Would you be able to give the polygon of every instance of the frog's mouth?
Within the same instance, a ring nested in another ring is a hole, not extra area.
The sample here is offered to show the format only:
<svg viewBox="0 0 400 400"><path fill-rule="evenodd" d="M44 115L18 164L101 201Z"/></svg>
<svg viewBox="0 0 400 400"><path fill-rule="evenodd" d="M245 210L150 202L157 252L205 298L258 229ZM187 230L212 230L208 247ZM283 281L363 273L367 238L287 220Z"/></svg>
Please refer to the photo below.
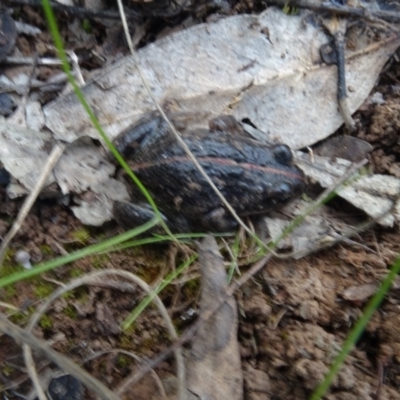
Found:
<svg viewBox="0 0 400 400"><path fill-rule="evenodd" d="M271 174L285 176L292 179L296 179L304 181L304 177L302 173L297 173L292 171L254 164L248 163L241 163L234 160L225 158L209 157L196 157L199 163L207 163L216 164L224 166L240 167L244 169L263 172L267 174ZM176 156L163 160L158 160L154 162L149 162L137 163L130 165L133 171L138 171L162 165L166 165L176 163L193 163L193 161L187 157L183 156ZM286 167L283 164L282 167Z"/></svg>

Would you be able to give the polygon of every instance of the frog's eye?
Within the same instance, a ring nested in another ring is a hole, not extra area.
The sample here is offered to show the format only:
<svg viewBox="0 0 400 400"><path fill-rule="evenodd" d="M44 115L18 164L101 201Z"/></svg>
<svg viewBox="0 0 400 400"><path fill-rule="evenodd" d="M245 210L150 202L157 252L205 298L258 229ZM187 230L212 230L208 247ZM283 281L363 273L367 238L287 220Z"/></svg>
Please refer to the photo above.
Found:
<svg viewBox="0 0 400 400"><path fill-rule="evenodd" d="M272 151L276 160L280 163L286 165L291 163L293 158L292 152L291 152L290 148L286 145L277 145L272 148Z"/></svg>

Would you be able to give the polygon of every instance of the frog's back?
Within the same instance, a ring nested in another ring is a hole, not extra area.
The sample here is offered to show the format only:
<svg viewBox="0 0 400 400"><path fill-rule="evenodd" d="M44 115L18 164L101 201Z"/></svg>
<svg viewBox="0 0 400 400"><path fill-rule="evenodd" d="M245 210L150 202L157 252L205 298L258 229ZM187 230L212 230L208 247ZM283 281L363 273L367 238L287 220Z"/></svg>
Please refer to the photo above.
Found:
<svg viewBox="0 0 400 400"><path fill-rule="evenodd" d="M185 142L207 174L239 214L253 214L268 210L288 199L300 191L303 185L303 175L299 169L293 165L290 149L283 145L269 147L245 138L221 132L208 132L195 135L184 135ZM131 165L142 181L158 201L159 205L170 212L179 212L192 218L194 214L206 213L220 206L221 201L192 161L179 144L170 139L157 144L147 152L137 156Z"/></svg>

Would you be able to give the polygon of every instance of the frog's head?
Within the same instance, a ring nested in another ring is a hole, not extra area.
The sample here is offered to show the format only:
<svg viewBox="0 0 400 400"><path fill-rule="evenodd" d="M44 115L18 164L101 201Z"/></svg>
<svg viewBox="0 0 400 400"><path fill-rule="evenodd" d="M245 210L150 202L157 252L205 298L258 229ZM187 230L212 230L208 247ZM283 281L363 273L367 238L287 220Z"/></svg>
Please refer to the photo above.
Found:
<svg viewBox="0 0 400 400"><path fill-rule="evenodd" d="M289 147L283 144L278 144L270 148L272 157L271 158L269 167L271 170L271 174L274 178L273 179L274 183L273 188L273 195L278 201L283 202L302 192L305 186L305 177L302 171L298 167L293 164L293 155Z"/></svg>

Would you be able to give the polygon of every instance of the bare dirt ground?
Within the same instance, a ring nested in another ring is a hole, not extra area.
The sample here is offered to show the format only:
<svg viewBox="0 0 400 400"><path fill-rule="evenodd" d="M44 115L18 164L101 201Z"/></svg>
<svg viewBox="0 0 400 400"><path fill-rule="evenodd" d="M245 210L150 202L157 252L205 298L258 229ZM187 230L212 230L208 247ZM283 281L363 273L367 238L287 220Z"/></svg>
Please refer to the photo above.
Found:
<svg viewBox="0 0 400 400"><path fill-rule="evenodd" d="M343 243L296 261L272 259L263 270L236 293L239 312L239 337L246 400L273 399L307 399L324 376L353 324L359 318L366 303L400 252L400 237L397 227L390 229L375 227L353 238L353 242ZM35 335L51 342L52 347L79 363L110 388L115 388L140 364L128 354L132 353L143 359L153 358L170 344L162 319L154 307L147 308L132 328L121 333L119 325L144 296L143 292L127 283L117 282L114 288L100 285L81 287L56 300L34 331ZM326 399L400 399L400 281L396 281L335 380ZM0 292L0 301L13 305L16 309L9 313L12 321L24 326L35 308L53 291L72 279L100 269L123 269L134 272L151 285L174 268L192 251L189 247L184 252L170 244L139 248L89 257L34 278L9 286ZM33 263L47 260L115 235L120 229L112 223L100 229L84 227L67 208L49 200L39 200L13 242L1 275L23 269L12 260L17 249L24 249L31 254ZM398 142L400 123L400 64L394 56L383 73L373 92L382 94L383 102L367 102L354 117L357 124L355 136L367 140L374 148L370 156L374 171L400 177L400 149ZM195 318L187 311L196 310L199 290L198 267L196 263L178 280L160 294L180 332ZM27 393L31 385L26 373L20 347L3 334L0 341L0 383L2 398L17 399L20 393ZM126 392L124 399L162 399L152 377L148 376ZM0 236L10 227L21 202L9 199L2 188L0 194ZM175 365L171 358L157 367L156 371L165 386L167 394L173 393L175 385ZM21 53L31 54L34 47L50 41L48 33L43 33L37 43L23 35L16 40ZM26 6L22 8L29 23L45 28L42 12ZM67 28L75 20L71 17L60 26L69 45L77 40ZM52 365L43 356L35 355L40 374ZM38 67L41 74L54 73L43 67ZM239 11L252 11L243 3ZM82 49L90 44L86 43L74 44ZM100 40L98 31L90 40ZM85 392L84 399L95 398ZM117 348L130 353L115 352ZM244 270L249 266L244 264L239 267Z"/></svg>

